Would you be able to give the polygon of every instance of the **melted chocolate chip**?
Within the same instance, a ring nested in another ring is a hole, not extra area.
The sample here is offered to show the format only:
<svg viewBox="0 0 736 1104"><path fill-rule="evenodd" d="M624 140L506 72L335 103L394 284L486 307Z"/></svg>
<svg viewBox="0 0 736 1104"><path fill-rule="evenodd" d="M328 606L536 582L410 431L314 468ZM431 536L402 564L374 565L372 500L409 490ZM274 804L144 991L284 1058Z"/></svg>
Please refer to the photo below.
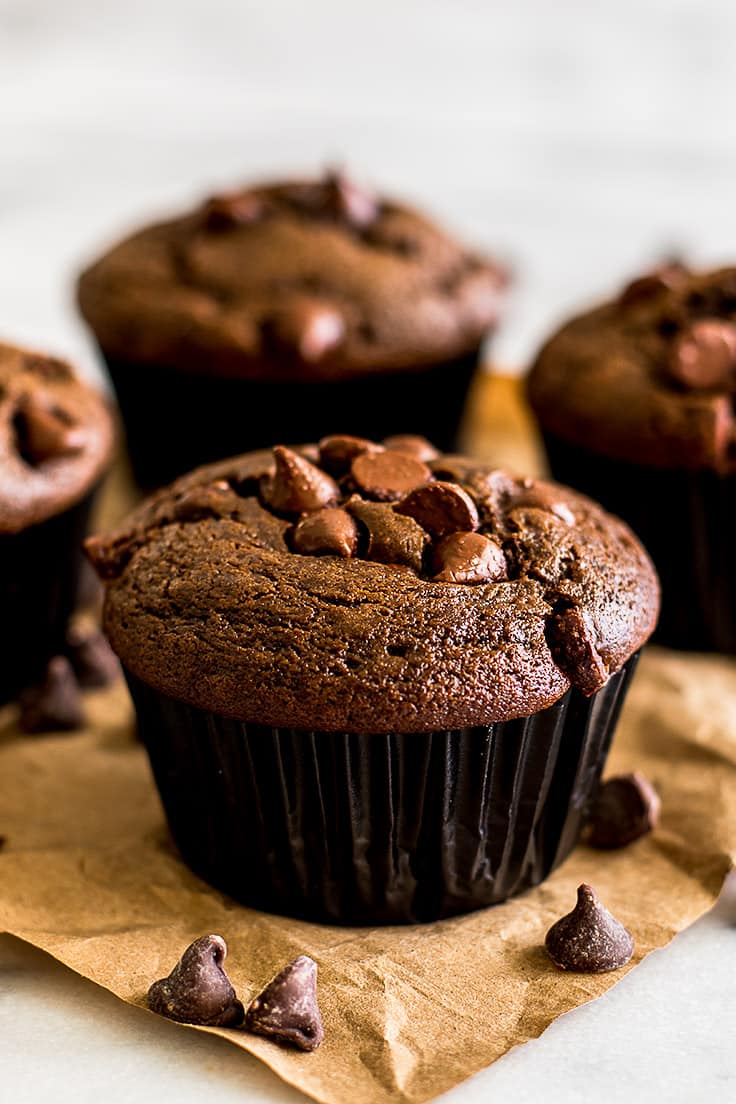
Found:
<svg viewBox="0 0 736 1104"><path fill-rule="evenodd" d="M727 390L736 386L736 326L723 320L706 318L693 323L675 339L669 363L670 376L687 389L700 390Z"/></svg>
<svg viewBox="0 0 736 1104"><path fill-rule="evenodd" d="M412 517L435 538L440 538L448 534L460 531L473 531L478 528L479 521L478 512L473 500L467 492L458 484L441 481L435 481L413 490L396 506L397 512Z"/></svg>
<svg viewBox="0 0 736 1104"><path fill-rule="evenodd" d="M368 502L354 495L345 506L368 531L368 543L365 553L365 559L390 565L401 565L409 567L419 573L422 569L424 551L429 542L429 536L413 518L397 514L392 506L386 503Z"/></svg>
<svg viewBox="0 0 736 1104"><path fill-rule="evenodd" d="M553 657L556 663L572 684L582 691L585 695L590 696L605 684L609 676L605 663L597 650L597 642L594 628L587 614L577 606L567 606L553 613L547 627L547 633Z"/></svg>
<svg viewBox="0 0 736 1104"><path fill-rule="evenodd" d="M399 500L415 488L429 482L432 477L429 468L422 462L404 453L388 450L361 453L352 461L350 472L356 488L367 497L374 500L387 502Z"/></svg>
<svg viewBox="0 0 736 1104"><path fill-rule="evenodd" d="M97 689L106 687L119 678L120 674L119 662L106 639L99 630L76 627L68 629L66 644L67 652L79 685L84 689Z"/></svg>
<svg viewBox="0 0 736 1104"><path fill-rule="evenodd" d="M331 477L297 453L283 446L276 446L273 450L276 466L274 476L263 481L263 496L266 504L279 512L290 514L299 514L319 510L325 507L335 505L339 496L339 488Z"/></svg>
<svg viewBox="0 0 736 1104"><path fill-rule="evenodd" d="M84 448L85 434L82 428L74 425L63 412L48 405L35 396L28 396L21 401L13 421L18 453L30 466L36 466L51 460L78 453Z"/></svg>
<svg viewBox="0 0 736 1104"><path fill-rule="evenodd" d="M62 656L57 656L49 661L43 682L26 689L21 695L19 725L25 733L37 733L57 731L69 731L82 727L85 722L83 704L78 682L69 660Z"/></svg>
<svg viewBox="0 0 736 1104"><path fill-rule="evenodd" d="M324 1031L317 999L317 965L310 957L301 955L286 966L251 1003L245 1015L245 1026L249 1031L270 1037L276 1041L292 1045L304 1051L311 1051L320 1046L324 1038Z"/></svg>
<svg viewBox="0 0 736 1104"><path fill-rule="evenodd" d="M328 554L348 558L357 554L359 534L356 520L343 508L327 508L302 518L295 527L292 537L292 546L295 552L311 555Z"/></svg>
<svg viewBox="0 0 736 1104"><path fill-rule="evenodd" d="M444 537L434 549L435 582L443 582L471 584L502 581L508 577L506 560L502 549L497 543L488 537L474 532L457 532Z"/></svg>
<svg viewBox="0 0 736 1104"><path fill-rule="evenodd" d="M651 831L657 825L660 808L660 801L657 792L643 775L634 772L606 779L601 785L591 813L585 835L585 842L594 848L603 849L616 849L627 845Z"/></svg>
<svg viewBox="0 0 736 1104"><path fill-rule="evenodd" d="M428 463L438 458L440 453L424 436L409 434L388 436L383 443L385 448L391 450L405 453L424 463Z"/></svg>
<svg viewBox="0 0 736 1104"><path fill-rule="evenodd" d="M621 968L629 962L634 950L634 942L630 933L602 904L591 886L582 883L578 889L578 897L575 909L552 926L546 936L545 944L551 959L560 969L589 973L601 973Z"/></svg>
<svg viewBox="0 0 736 1104"><path fill-rule="evenodd" d="M314 300L296 299L266 320L264 324L264 334L266 338L308 363L316 363L341 344L345 335L345 322L339 311L329 304Z"/></svg>
<svg viewBox="0 0 736 1104"><path fill-rule="evenodd" d="M236 192L212 197L203 207L203 220L207 230L217 232L224 231L240 226L256 223L265 215L266 205L260 197L248 192Z"/></svg>
<svg viewBox="0 0 736 1104"><path fill-rule="evenodd" d="M223 967L227 952L226 942L218 935L204 935L196 940L186 949L178 963L167 977L153 983L148 991L147 999L150 1010L178 1022L210 1026L235 1026L243 1022L244 1010Z"/></svg>
<svg viewBox="0 0 736 1104"><path fill-rule="evenodd" d="M328 471L335 476L339 477L347 473L353 460L362 453L370 451L376 451L380 448L367 439L348 435L332 435L322 439L319 444L319 462Z"/></svg>

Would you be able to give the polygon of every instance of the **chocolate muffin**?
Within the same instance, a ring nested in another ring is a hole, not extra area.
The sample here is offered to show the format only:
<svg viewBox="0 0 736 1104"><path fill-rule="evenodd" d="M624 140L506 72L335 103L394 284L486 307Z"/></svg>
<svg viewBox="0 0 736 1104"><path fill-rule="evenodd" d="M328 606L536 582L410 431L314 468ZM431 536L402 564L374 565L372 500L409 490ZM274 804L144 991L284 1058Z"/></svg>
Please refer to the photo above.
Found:
<svg viewBox="0 0 736 1104"><path fill-rule="evenodd" d="M499 267L457 244L416 211L358 188L339 174L320 180L271 184L211 198L192 213L147 228L119 244L80 276L78 301L106 359L119 398L135 474L141 486L160 485L196 465L282 440L325 435L338 420L353 434L383 437L409 428L429 435L444 448L453 448L468 384L476 367L481 341L496 321L504 275Z"/></svg>
<svg viewBox="0 0 736 1104"><path fill-rule="evenodd" d="M87 541L88 552L106 586L104 625L125 669L171 830L184 858L199 875L248 905L311 918L354 923L426 921L498 902L542 880L573 848L599 778L636 656L657 620L658 584L648 557L626 526L580 495L555 485L515 478L462 457L439 455L425 441L405 437L380 445L346 436L330 436L315 446L260 451L199 469L147 500L119 532Z"/></svg>
<svg viewBox="0 0 736 1104"><path fill-rule="evenodd" d="M664 645L686 649L736 653L736 588L731 518L736 508L736 421L733 414L736 389L736 267L698 274L673 263L632 282L617 299L570 321L543 347L529 376L528 394L543 433L553 475L593 496L631 525L649 550L662 580L663 606L656 639Z"/></svg>
<svg viewBox="0 0 736 1104"><path fill-rule="evenodd" d="M67 622L74 607L80 570L84 563L80 549L94 492L110 461L113 441L112 419L103 401L92 389L77 379L69 365L59 360L0 344L0 602L3 612L3 632L7 643L0 668L0 701L4 701L41 676L49 658L63 649Z"/></svg>

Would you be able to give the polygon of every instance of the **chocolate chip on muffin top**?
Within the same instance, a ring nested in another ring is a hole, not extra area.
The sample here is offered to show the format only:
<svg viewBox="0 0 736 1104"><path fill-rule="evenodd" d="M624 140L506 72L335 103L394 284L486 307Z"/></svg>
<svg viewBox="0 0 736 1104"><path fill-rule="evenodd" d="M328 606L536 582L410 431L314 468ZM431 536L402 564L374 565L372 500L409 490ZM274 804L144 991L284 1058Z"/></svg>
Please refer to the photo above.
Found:
<svg viewBox="0 0 736 1104"><path fill-rule="evenodd" d="M572 320L550 339L539 355L529 378L529 398L544 429L566 440L616 459L658 467L725 472L736 471L736 267L696 275L679 264L669 264L632 282L617 299Z"/></svg>
<svg viewBox="0 0 736 1104"><path fill-rule="evenodd" d="M414 368L458 357L474 350L495 320L505 276L500 267L464 249L415 211L362 189L340 174L330 173L320 180L271 184L213 197L191 214L146 228L115 247L82 275L78 287L81 310L106 354L127 361L164 365L202 373L258 379L338 379L366 373Z"/></svg>
<svg viewBox="0 0 736 1104"><path fill-rule="evenodd" d="M70 366L59 360L0 343L0 533L13 533L71 507L89 491L102 474L110 458L113 434L111 417L102 398L75 376Z"/></svg>

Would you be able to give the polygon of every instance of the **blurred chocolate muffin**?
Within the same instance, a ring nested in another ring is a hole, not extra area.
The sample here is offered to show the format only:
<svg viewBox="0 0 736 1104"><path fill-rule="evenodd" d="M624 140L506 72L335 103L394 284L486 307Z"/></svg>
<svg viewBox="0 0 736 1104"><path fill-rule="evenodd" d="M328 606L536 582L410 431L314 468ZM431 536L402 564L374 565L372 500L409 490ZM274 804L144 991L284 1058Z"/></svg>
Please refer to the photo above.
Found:
<svg viewBox="0 0 736 1104"><path fill-rule="evenodd" d="M86 547L106 586L104 627L122 660L171 829L184 858L200 875L248 905L351 924L427 920L491 904L542 880L573 848L597 784L636 656L656 621L659 588L649 559L627 528L586 498L554 485L518 479L461 457L440 455L424 441L405 436L380 445L347 436L330 436L314 446L257 452L199 469L153 496L113 535L90 538Z"/></svg>
<svg viewBox="0 0 736 1104"><path fill-rule="evenodd" d="M663 606L656 640L676 648L736 652L736 593L731 518L736 502L736 421L733 414L736 389L736 268L696 274L675 263L634 280L617 299L572 320L546 343L530 373L527 392L543 433L554 477L598 498L605 507L624 518L640 536L652 556L662 580Z"/></svg>
<svg viewBox="0 0 736 1104"><path fill-rule="evenodd" d="M357 187L338 173L319 180L270 184L210 198L191 214L150 226L119 244L80 276L78 301L107 361L119 398L135 473L141 485L157 485L200 463L283 439L325 435L339 420L351 433L382 437L409 428L428 434L443 447L453 447L468 384L476 365L482 340L496 322L505 275L498 266L459 245L417 212Z"/></svg>
<svg viewBox="0 0 736 1104"><path fill-rule="evenodd" d="M75 604L79 574L83 564L80 549L94 492L110 462L113 442L113 421L102 398L76 377L67 363L0 343L0 551L3 628L7 643L0 668L0 700L6 700L41 676L48 660L64 648L67 623Z"/></svg>

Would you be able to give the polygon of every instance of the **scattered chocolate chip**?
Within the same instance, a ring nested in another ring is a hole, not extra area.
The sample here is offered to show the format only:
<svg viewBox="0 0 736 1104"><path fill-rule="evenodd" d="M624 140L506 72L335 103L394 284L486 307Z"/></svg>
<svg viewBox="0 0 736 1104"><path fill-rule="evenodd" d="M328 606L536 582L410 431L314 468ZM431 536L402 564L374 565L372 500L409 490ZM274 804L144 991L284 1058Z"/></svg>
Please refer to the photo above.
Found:
<svg viewBox="0 0 736 1104"><path fill-rule="evenodd" d="M631 959L634 949L634 942L630 933L602 904L591 886L583 884L578 887L576 908L554 924L547 933L545 944L551 959L560 969L589 973L601 973L621 968Z"/></svg>
<svg viewBox="0 0 736 1104"><path fill-rule="evenodd" d="M20 698L20 728L27 733L38 733L54 731L69 731L83 726L85 719L80 689L73 669L68 659L63 656L57 656L49 661L43 682L25 689Z"/></svg>
<svg viewBox="0 0 736 1104"><path fill-rule="evenodd" d="M80 452L84 448L85 436L83 428L74 425L62 411L48 405L35 396L26 396L20 403L13 420L18 453L29 465L36 466L48 461Z"/></svg>
<svg viewBox="0 0 736 1104"><path fill-rule="evenodd" d="M223 967L227 952L227 946L222 936L210 934L199 937L186 950L168 977L154 982L148 990L147 1001L150 1010L178 1022L210 1026L236 1026L244 1020L244 1010Z"/></svg>
<svg viewBox="0 0 736 1104"><path fill-rule="evenodd" d="M693 323L675 339L669 363L669 374L679 383L689 389L730 389L736 382L736 326L720 319L703 319Z"/></svg>
<svg viewBox="0 0 736 1104"><path fill-rule="evenodd" d="M96 689L103 688L116 681L120 674L119 662L103 634L98 629L73 626L68 629L66 642L68 655L79 685L84 689Z"/></svg>
<svg viewBox="0 0 736 1104"><path fill-rule="evenodd" d="M655 789L644 776L637 772L612 777L602 782L591 812L585 835L585 843L597 849L617 849L625 846L651 831L657 825L660 809L660 799Z"/></svg>
<svg viewBox="0 0 736 1104"><path fill-rule="evenodd" d="M308 515L300 520L295 527L292 537L292 545L295 552L308 555L328 554L348 558L357 554L359 534L356 520L343 508L326 508L316 513Z"/></svg>
<svg viewBox="0 0 736 1104"><path fill-rule="evenodd" d="M217 232L229 230L237 226L247 225L259 222L265 213L265 204L261 198L249 192L233 192L212 197L205 204L203 210L203 221L208 230Z"/></svg>
<svg viewBox="0 0 736 1104"><path fill-rule="evenodd" d="M300 514L319 510L325 507L336 505L339 495L339 488L331 477L297 453L283 446L276 446L273 450L276 466L274 476L264 480L263 493L266 504L277 511L289 514Z"/></svg>
<svg viewBox="0 0 736 1104"><path fill-rule="evenodd" d="M588 615L577 606L567 606L552 613L547 626L547 634L552 654L556 664L574 686L581 690L586 696L590 696L607 682L609 674L602 658L597 650L597 641L595 631Z"/></svg>
<svg viewBox="0 0 736 1104"><path fill-rule="evenodd" d="M333 475L340 477L348 471L353 460L357 456L364 452L378 450L379 446L364 438L347 435L332 435L322 439L319 444L319 461L322 466Z"/></svg>
<svg viewBox="0 0 736 1104"><path fill-rule="evenodd" d="M430 470L424 463L404 453L389 450L361 453L353 461L350 469L352 478L358 490L367 497L379 501L395 501L404 497L409 491L430 481L432 477Z"/></svg>
<svg viewBox="0 0 736 1104"><path fill-rule="evenodd" d="M226 517L232 512L236 496L230 484L223 480L219 480L213 483L202 486L194 487L184 492L172 506L172 520L183 522L192 522L212 517Z"/></svg>
<svg viewBox="0 0 736 1104"><path fill-rule="evenodd" d="M286 966L251 1003L245 1015L245 1026L249 1031L271 1037L277 1041L287 1043L305 1051L313 1051L322 1044L324 1031L317 999L317 965L309 956L301 955Z"/></svg>
<svg viewBox="0 0 736 1104"><path fill-rule="evenodd" d="M264 334L267 339L297 355L303 362L314 363L319 361L343 342L345 334L345 322L338 310L326 303L309 299L296 299L277 311L264 322Z"/></svg>
<svg viewBox="0 0 736 1104"><path fill-rule="evenodd" d="M340 172L329 172L326 177L324 186L326 208L332 214L357 228L364 228L372 224L379 212L379 203L375 195L355 184Z"/></svg>
<svg viewBox="0 0 736 1104"><path fill-rule="evenodd" d="M412 517L436 539L451 533L462 531L470 532L478 528L479 520L478 513L475 503L468 493L458 484L440 481L435 481L415 489L399 502L396 508L399 513Z"/></svg>
<svg viewBox="0 0 736 1104"><path fill-rule="evenodd" d="M470 584L502 581L508 577L506 560L502 548L494 541L488 537L475 532L457 532L445 536L434 549L435 582L442 582Z"/></svg>
<svg viewBox="0 0 736 1104"><path fill-rule="evenodd" d="M618 300L618 305L624 309L628 307L653 300L682 282L683 278L687 273L687 269L678 262L672 262L663 265L651 272L630 282L621 293Z"/></svg>
<svg viewBox="0 0 736 1104"><path fill-rule="evenodd" d="M364 556L368 560L389 565L401 565L412 568L415 572L421 572L422 568L424 551L429 542L429 536L413 518L397 514L391 504L366 501L354 495L346 505L347 510L363 524L368 532L368 544Z"/></svg>
<svg viewBox="0 0 736 1104"><path fill-rule="evenodd" d="M390 436L383 441L384 447L390 450L405 453L423 462L428 463L438 458L440 453L426 438L420 435L403 434Z"/></svg>

